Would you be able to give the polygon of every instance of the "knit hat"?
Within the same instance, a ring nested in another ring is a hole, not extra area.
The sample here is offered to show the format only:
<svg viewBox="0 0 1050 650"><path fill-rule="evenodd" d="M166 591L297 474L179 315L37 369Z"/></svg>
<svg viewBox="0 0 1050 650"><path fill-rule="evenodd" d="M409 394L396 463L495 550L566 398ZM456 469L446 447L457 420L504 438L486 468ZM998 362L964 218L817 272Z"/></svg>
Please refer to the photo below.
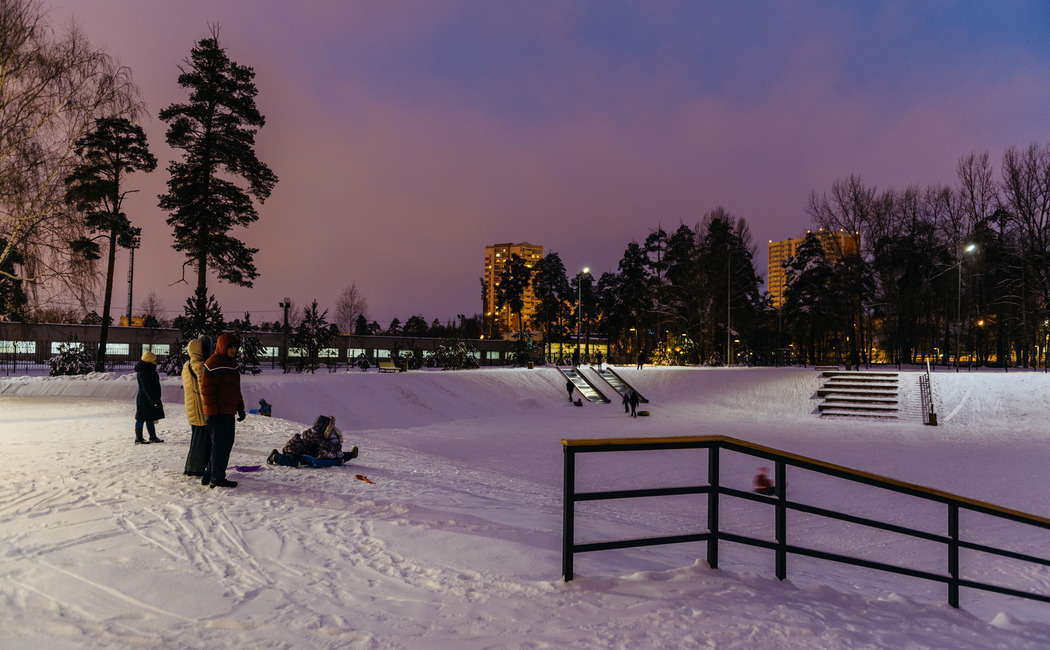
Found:
<svg viewBox="0 0 1050 650"><path fill-rule="evenodd" d="M144 362L151 363L156 363L156 356L151 352L147 350L142 353L141 360Z"/></svg>

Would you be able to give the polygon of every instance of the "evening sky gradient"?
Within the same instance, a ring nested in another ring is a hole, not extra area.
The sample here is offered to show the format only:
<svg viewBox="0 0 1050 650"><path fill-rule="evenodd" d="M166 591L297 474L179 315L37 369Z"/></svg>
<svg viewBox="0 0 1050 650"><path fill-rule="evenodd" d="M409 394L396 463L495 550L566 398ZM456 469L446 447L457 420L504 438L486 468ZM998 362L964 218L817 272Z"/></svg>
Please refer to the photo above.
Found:
<svg viewBox="0 0 1050 650"><path fill-rule="evenodd" d="M508 1L44 0L57 27L75 20L88 38L132 70L150 115L143 124L160 165L156 173L131 176L127 216L144 231L135 262L135 310L146 293L156 291L170 316L178 315L195 285L192 267L184 271L156 197L165 191L167 163L179 154L167 147L158 111L188 97L176 79L193 46L218 24L221 44L234 62L254 68L264 126L257 136L257 154L281 179L252 227L235 234L258 252L259 277L252 289L208 282L230 319L250 310L253 322L279 320L281 299L333 309L340 293L353 281L369 301L369 316L382 324L421 313L428 321L479 313L485 245L527 241L559 253L570 275L587 265L595 276L614 270L626 247L661 226L669 232L719 206L750 223L758 271L765 276L767 241L798 237L811 225L804 209L811 192L828 193L834 181L854 174L878 189L955 183L956 162L968 153L988 151L997 168L1006 147L1050 142L1050 5L1045 2L889 1ZM120 253L114 303L125 313L127 251Z"/></svg>

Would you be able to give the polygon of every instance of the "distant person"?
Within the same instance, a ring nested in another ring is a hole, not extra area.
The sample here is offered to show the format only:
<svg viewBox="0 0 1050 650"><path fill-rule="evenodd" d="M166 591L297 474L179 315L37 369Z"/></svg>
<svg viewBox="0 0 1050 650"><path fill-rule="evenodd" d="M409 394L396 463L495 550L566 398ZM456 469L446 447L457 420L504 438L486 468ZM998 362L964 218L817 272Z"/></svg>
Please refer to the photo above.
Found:
<svg viewBox="0 0 1050 650"><path fill-rule="evenodd" d="M625 414L629 413L629 409L630 401L629 403L630 393L625 391L622 396L622 402L624 409Z"/></svg>
<svg viewBox="0 0 1050 650"><path fill-rule="evenodd" d="M631 412L631 417L637 417L637 409L639 402L639 396L636 390L632 389L630 392L629 401Z"/></svg>
<svg viewBox="0 0 1050 650"><path fill-rule="evenodd" d="M640 352L637 357L637 369L640 370L643 368L644 364L644 353Z"/></svg>
<svg viewBox="0 0 1050 650"><path fill-rule="evenodd" d="M258 411L260 415L267 417L272 417L272 406L264 400L266 399L260 399L259 402L260 406Z"/></svg>
<svg viewBox="0 0 1050 650"><path fill-rule="evenodd" d="M598 371L600 372L602 368L603 357L602 353L599 349L595 354L595 359Z"/></svg>
<svg viewBox="0 0 1050 650"><path fill-rule="evenodd" d="M235 414L237 421L243 421L246 416L244 404L240 388L240 369L236 358L239 351L239 339L235 334L227 332L219 336L214 353L207 359L201 385L203 404L211 438L211 454L207 469L202 477L202 484L208 484L212 487L236 487L238 482L226 480L226 471L235 438Z"/></svg>
<svg viewBox="0 0 1050 650"><path fill-rule="evenodd" d="M578 367L580 364L580 352L578 346L573 353L573 367Z"/></svg>
<svg viewBox="0 0 1050 650"><path fill-rule="evenodd" d="M161 443L165 441L157 437L155 427L155 422L163 419L165 415L161 401L161 385L156 366L156 357L151 351L144 351L139 362L134 367L138 388L136 397L135 432L135 444ZM143 424L150 435L148 441L143 438Z"/></svg>
<svg viewBox="0 0 1050 650"><path fill-rule="evenodd" d="M765 495L771 495L775 493L775 485L768 475L768 468L764 467L761 467L753 480L753 488L754 492Z"/></svg>
<svg viewBox="0 0 1050 650"><path fill-rule="evenodd" d="M572 397L575 387L571 379L567 380L566 388L568 393L568 398L571 403L572 401Z"/></svg>
<svg viewBox="0 0 1050 650"><path fill-rule="evenodd" d="M212 355L212 340L205 336L190 341L187 345L188 360L183 365L181 374L184 390L184 400L188 423L191 427L191 438L184 471L187 476L203 476L211 454L211 441L199 385L205 369L205 360Z"/></svg>

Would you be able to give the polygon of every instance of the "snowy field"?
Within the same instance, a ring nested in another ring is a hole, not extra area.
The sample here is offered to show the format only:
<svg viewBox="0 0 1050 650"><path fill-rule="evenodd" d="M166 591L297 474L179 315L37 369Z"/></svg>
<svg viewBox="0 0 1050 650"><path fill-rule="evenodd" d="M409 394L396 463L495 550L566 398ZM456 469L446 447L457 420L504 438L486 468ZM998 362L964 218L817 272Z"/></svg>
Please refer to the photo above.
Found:
<svg viewBox="0 0 1050 650"><path fill-rule="evenodd" d="M650 400L651 417L630 419L619 404L570 406L561 377L554 369L248 376L242 382L249 408L263 398L273 405L274 419L250 415L238 428L229 477L241 483L236 489L209 489L182 474L189 437L178 379L163 380L167 419L157 425L164 444L133 446L134 376L93 375L83 378L0 378L0 646L4 648L721 648L1050 648L1050 605L963 589L959 611L947 606L945 587L900 576L789 556L787 581L776 581L771 552L723 543L718 571L707 568L701 543L577 555L575 581L561 581L562 438L726 435L1049 518L1050 376L1032 371L934 373L933 385L940 427L921 425L917 372L903 374L905 418L895 422L825 420L816 415L819 374L811 369L624 369L621 374ZM663 534L705 528L703 499L675 497L634 506L580 508L579 542L596 535ZM599 454L580 461L578 487L673 485L705 465L705 452ZM834 507L943 533L943 509L788 470L789 489ZM788 531L821 548L943 572L943 551L853 527L800 518ZM321 414L331 414L361 456L348 466L319 470L265 465L266 455ZM971 576L1050 594L1050 570L996 566L972 569ZM744 534L772 537L772 510L756 504L727 509L722 524ZM987 532L1038 556L1050 553L1050 535L1004 528ZM760 462L742 457L723 462L723 480L746 490Z"/></svg>

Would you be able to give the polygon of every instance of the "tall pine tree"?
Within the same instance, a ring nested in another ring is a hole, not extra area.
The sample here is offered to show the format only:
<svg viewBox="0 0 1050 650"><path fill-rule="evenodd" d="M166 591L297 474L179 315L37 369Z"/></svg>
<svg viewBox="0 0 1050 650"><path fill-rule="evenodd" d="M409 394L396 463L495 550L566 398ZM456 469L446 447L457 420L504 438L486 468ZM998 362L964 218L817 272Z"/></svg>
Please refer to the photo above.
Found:
<svg viewBox="0 0 1050 650"><path fill-rule="evenodd" d="M141 127L122 117L109 117L97 120L90 131L76 142L76 152L82 161L66 179L67 185L66 201L76 207L84 216L85 225L108 243L105 290L100 335L95 366L97 372L103 372L110 324L116 250L118 246L130 247L140 231L132 225L122 209L123 200L129 190L125 189L124 182L127 175L136 171L152 172L156 167L158 161L149 150L145 134ZM95 238L83 238L74 242L74 245L97 260L100 248Z"/></svg>
<svg viewBox="0 0 1050 650"><path fill-rule="evenodd" d="M247 227L259 218L251 197L262 203L268 198L277 181L276 175L256 157L255 134L266 121L256 106L253 69L231 61L219 44L218 28L213 26L211 37L201 40L194 48L177 82L190 93L188 103L176 103L161 111L160 118L170 125L165 139L171 147L184 150L183 158L169 165L168 193L160 197L160 207L170 213L167 223L173 227L176 250L185 253L189 263L196 266L198 292L207 293L207 272L210 266L221 280L248 288L259 274L252 259L258 249L250 248L230 234L234 227ZM231 180L238 177L246 183L245 188Z"/></svg>

